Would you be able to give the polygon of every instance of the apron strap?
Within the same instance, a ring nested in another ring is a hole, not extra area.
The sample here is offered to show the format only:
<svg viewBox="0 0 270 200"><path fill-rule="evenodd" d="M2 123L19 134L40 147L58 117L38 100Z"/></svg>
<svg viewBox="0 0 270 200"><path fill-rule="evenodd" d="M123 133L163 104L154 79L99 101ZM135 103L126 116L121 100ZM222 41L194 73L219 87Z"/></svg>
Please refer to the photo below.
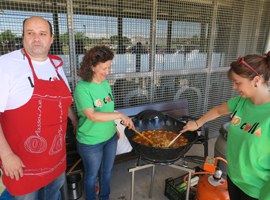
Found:
<svg viewBox="0 0 270 200"><path fill-rule="evenodd" d="M34 70L33 65L31 61L31 59L27 52L26 53L25 49L22 49L22 52L26 57L28 61L28 62L33 74L34 80L37 80L38 78Z"/></svg>
<svg viewBox="0 0 270 200"><path fill-rule="evenodd" d="M62 80L63 80L62 76L59 74L58 69L60 67L63 65L63 61L59 56L55 55L48 54L48 56L52 64L55 68L57 75L61 81ZM55 62L52 60L55 60L59 62L56 66Z"/></svg>
<svg viewBox="0 0 270 200"><path fill-rule="evenodd" d="M63 80L62 76L59 74L58 69L60 67L63 65L63 61L59 56L48 54L48 58L49 56L50 61L54 67L58 77L59 77L60 80ZM38 78L34 70L32 62L30 57L26 51L24 50L26 49L22 49L22 53L25 54L26 58L27 58L28 62L33 74L34 78L34 80L38 79ZM55 60L59 62L57 65L56 65L54 61Z"/></svg>

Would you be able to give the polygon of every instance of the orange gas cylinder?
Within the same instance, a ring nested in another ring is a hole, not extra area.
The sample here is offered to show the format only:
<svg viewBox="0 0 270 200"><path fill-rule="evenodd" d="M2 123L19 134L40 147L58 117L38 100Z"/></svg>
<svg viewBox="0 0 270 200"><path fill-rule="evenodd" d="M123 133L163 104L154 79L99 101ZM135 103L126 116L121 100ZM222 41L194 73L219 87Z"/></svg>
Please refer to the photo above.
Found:
<svg viewBox="0 0 270 200"><path fill-rule="evenodd" d="M229 196L227 186L227 181L221 177L222 172L220 173L219 171L221 170L217 170L215 174L213 175L206 174L201 177L200 178L197 187L196 200L229 200Z"/></svg>

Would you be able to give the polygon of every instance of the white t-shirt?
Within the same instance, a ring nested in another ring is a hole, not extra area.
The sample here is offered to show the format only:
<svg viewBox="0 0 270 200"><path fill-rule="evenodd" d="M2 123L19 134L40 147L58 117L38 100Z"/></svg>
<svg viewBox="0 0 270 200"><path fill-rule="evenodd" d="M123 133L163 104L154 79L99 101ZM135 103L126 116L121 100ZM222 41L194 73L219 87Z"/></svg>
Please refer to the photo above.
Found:
<svg viewBox="0 0 270 200"><path fill-rule="evenodd" d="M31 85L31 81L34 85L33 75L26 56L21 53L21 50L17 50L10 53L4 55L0 57L0 112L4 112L6 110L14 109L19 107L23 105L28 102L32 95L34 89ZM45 61L41 62L36 61L32 61L33 66L36 74L39 79L48 80L53 77L58 77L54 67L49 58ZM70 89L67 79L65 75L62 66L57 69L59 73Z"/></svg>

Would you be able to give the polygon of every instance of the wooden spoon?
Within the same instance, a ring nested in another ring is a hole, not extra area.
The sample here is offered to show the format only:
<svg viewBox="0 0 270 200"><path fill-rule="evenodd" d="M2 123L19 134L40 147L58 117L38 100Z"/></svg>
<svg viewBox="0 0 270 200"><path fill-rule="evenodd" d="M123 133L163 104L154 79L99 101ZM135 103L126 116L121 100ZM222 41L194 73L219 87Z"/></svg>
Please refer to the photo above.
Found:
<svg viewBox="0 0 270 200"><path fill-rule="evenodd" d="M146 140L152 145L154 144L154 142L145 136L140 132L134 128L131 128L131 130L132 130L140 136L144 138ZM121 124L125 126L126 125L122 122L124 121L120 121Z"/></svg>
<svg viewBox="0 0 270 200"><path fill-rule="evenodd" d="M81 161L81 157L78 161L77 159L77 162L70 168L66 174L67 175L69 175L74 169Z"/></svg>
<svg viewBox="0 0 270 200"><path fill-rule="evenodd" d="M179 134L171 141L167 147L167 148L171 146L182 134L181 132L180 134Z"/></svg>
<svg viewBox="0 0 270 200"><path fill-rule="evenodd" d="M131 130L132 130L136 133L142 137L146 140L152 145L154 144L154 142L148 138L138 131L136 129L132 128Z"/></svg>

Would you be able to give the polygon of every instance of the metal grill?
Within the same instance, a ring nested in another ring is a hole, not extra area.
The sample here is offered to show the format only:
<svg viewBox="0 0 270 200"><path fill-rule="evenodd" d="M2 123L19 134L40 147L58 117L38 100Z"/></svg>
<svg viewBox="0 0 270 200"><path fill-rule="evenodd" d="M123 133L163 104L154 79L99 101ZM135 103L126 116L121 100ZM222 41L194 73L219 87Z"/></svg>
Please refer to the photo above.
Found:
<svg viewBox="0 0 270 200"><path fill-rule="evenodd" d="M231 85L227 78L227 72L229 64L240 55L255 53L263 53L269 49L269 23L270 18L268 10L270 2L265 0L252 1L248 0L239 1L229 0L150 0L146 1L140 0L54 0L9 0L0 2L0 55L22 47L22 23L25 18L34 15L39 15L44 17L52 23L54 32L54 43L51 49L51 53L60 55L65 63L65 70L73 89L78 81L76 73L84 53L94 45L103 44L109 45L115 52L115 56L109 80L113 89L116 105L116 109L149 103L162 102L183 98L188 99L190 116L198 117L214 106L226 101L231 97L238 94L232 90ZM221 123L229 119L224 117L210 123L210 136L219 129Z"/></svg>

